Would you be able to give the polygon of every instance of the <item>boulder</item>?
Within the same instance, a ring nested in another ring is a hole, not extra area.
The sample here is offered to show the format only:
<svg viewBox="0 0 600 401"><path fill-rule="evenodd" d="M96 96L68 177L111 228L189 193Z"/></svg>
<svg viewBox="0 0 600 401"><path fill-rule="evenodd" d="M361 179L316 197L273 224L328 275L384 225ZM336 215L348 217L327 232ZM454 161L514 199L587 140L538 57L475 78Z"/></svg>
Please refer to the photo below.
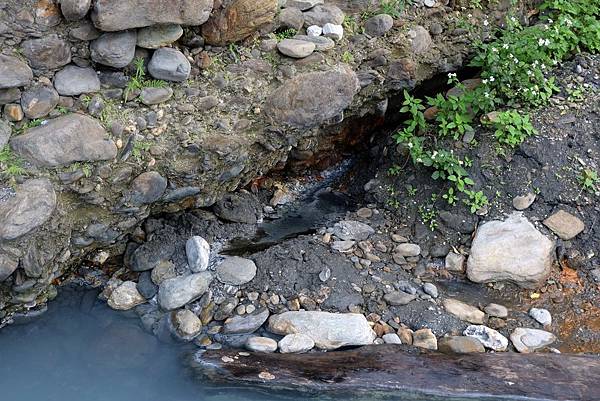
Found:
<svg viewBox="0 0 600 401"><path fill-rule="evenodd" d="M220 46L239 41L246 38L256 31L262 26L273 21L278 10L277 0L225 0L219 8L215 9L208 20L202 27L202 35L208 44Z"/></svg>
<svg viewBox="0 0 600 401"><path fill-rule="evenodd" d="M170 44L178 40L183 34L183 30L180 25L172 24L167 25L160 25L142 28L138 30L137 41L137 46L148 49L157 49Z"/></svg>
<svg viewBox="0 0 600 401"><path fill-rule="evenodd" d="M313 53L317 46L312 42L294 39L284 39L277 44L278 51L289 57L296 58L303 58L308 56Z"/></svg>
<svg viewBox="0 0 600 401"><path fill-rule="evenodd" d="M253 352L264 352L268 353L277 351L278 343L274 340L267 337L250 337L246 342L245 346L249 350Z"/></svg>
<svg viewBox="0 0 600 401"><path fill-rule="evenodd" d="M0 105L3 105L14 102L19 101L19 100L21 96L21 92L19 88L8 88L4 89L0 89ZM5 72L0 72L0 73L4 73ZM0 54L0 58L2 57ZM0 68L2 68L1 64Z"/></svg>
<svg viewBox="0 0 600 401"><path fill-rule="evenodd" d="M258 310L251 314L237 315L228 319L224 322L223 333L228 334L249 334L254 332L260 328L267 320L269 316L269 311L267 308Z"/></svg>
<svg viewBox="0 0 600 401"><path fill-rule="evenodd" d="M300 9L293 7L286 7L279 12L278 17L278 24L280 29L284 28L299 30L302 28L304 21L304 17L302 12Z"/></svg>
<svg viewBox="0 0 600 401"><path fill-rule="evenodd" d="M481 342L475 338L471 337L463 336L450 336L441 338L438 342L438 350L443 353L450 354L480 353L486 352L485 349Z"/></svg>
<svg viewBox="0 0 600 401"><path fill-rule="evenodd" d="M112 309L119 310L128 310L133 308L136 306L146 302L146 299L138 292L135 281L125 281L115 289L112 292L108 300L108 304Z"/></svg>
<svg viewBox="0 0 600 401"><path fill-rule="evenodd" d="M207 270L209 262L210 252L210 246L207 241L203 238L199 236L193 236L187 240L186 245L186 254L189 268L193 272L198 272Z"/></svg>
<svg viewBox="0 0 600 401"><path fill-rule="evenodd" d="M185 81L190 76L191 66L184 54L174 48L162 48L155 51L148 65L148 70L151 76L155 78L168 81L181 82Z"/></svg>
<svg viewBox="0 0 600 401"><path fill-rule="evenodd" d="M376 335L369 325L365 317L361 314L347 313L342 314L317 311L289 311L278 315L274 315L269 319L268 330L274 333L282 335L295 334L304 334L312 338L318 348L328 350L336 349L343 346L372 344L376 337Z"/></svg>
<svg viewBox="0 0 600 401"><path fill-rule="evenodd" d="M163 177L157 171L149 171L141 174L134 179L131 185L131 196L130 200L132 204L136 205L149 204L158 201L162 196L167 186L167 179Z"/></svg>
<svg viewBox="0 0 600 401"><path fill-rule="evenodd" d="M116 157L117 151L115 143L107 138L106 131L97 121L90 117L78 114L69 114L50 120L47 124L27 130L24 134L12 138L10 144L15 153L38 167L53 167L70 164L74 162L88 162L112 159Z"/></svg>
<svg viewBox="0 0 600 401"><path fill-rule="evenodd" d="M236 193L228 194L223 197L214 205L213 210L218 217L224 220L237 223L250 224L256 224L262 217L261 205L257 198L252 194L245 192Z"/></svg>
<svg viewBox="0 0 600 401"><path fill-rule="evenodd" d="M92 60L97 63L111 67L118 68L123 68L130 64L134 58L137 39L136 31L126 31L115 33L105 33L90 43L90 52Z"/></svg>
<svg viewBox="0 0 600 401"><path fill-rule="evenodd" d="M343 24L344 18L344 12L338 7L334 5L327 5L319 4L304 13L304 25L307 27L313 25L323 26L328 23L339 25Z"/></svg>
<svg viewBox="0 0 600 401"><path fill-rule="evenodd" d="M575 237L585 229L585 225L581 219L563 210L560 210L544 220L543 224L564 240L569 240Z"/></svg>
<svg viewBox="0 0 600 401"><path fill-rule="evenodd" d="M208 272L201 272L184 276L166 279L160 283L158 294L158 300L159 304L163 309L168 310L176 309L200 297L207 291L212 280L212 275Z"/></svg>
<svg viewBox="0 0 600 401"><path fill-rule="evenodd" d="M0 54L0 89L27 86L31 81L33 77L33 72L27 63L17 57Z"/></svg>
<svg viewBox="0 0 600 401"><path fill-rule="evenodd" d="M334 225L332 233L334 235L342 240L346 241L350 240L361 241L368 239L375 231L372 227L366 224L357 221L349 220L342 220Z"/></svg>
<svg viewBox="0 0 600 401"><path fill-rule="evenodd" d="M302 353L307 352L314 348L315 344L312 338L308 335L298 333L300 334L289 334L285 336L279 341L278 346L281 353Z"/></svg>
<svg viewBox="0 0 600 401"><path fill-rule="evenodd" d="M59 99L59 95L52 87L40 86L23 92L21 99L21 106L26 117L30 119L35 119L43 117L47 115L57 106Z"/></svg>
<svg viewBox="0 0 600 401"><path fill-rule="evenodd" d="M473 241L470 256L467 262L467 274L469 279L475 282L481 283L503 281L510 281L524 288L534 288L542 284L549 276L554 257L554 242L543 235L519 212L515 212L504 221L491 221L480 226Z"/></svg>
<svg viewBox="0 0 600 401"><path fill-rule="evenodd" d="M365 33L370 36L375 37L379 37L385 35L393 26L394 20L390 15L386 14L378 14L368 19L364 24Z"/></svg>
<svg viewBox="0 0 600 401"><path fill-rule="evenodd" d="M240 257L234 256L225 258L216 268L216 272L218 280L225 284L236 285L242 285L248 283L255 277L257 269L256 265L252 260Z"/></svg>
<svg viewBox="0 0 600 401"><path fill-rule="evenodd" d="M51 182L47 179L31 179L16 187L16 195L0 203L0 241L14 240L34 230L46 222L51 216L56 208L57 198Z"/></svg>
<svg viewBox="0 0 600 401"><path fill-rule="evenodd" d="M98 92L100 89L100 81L96 72L94 69L87 67L80 67L73 65L68 65L54 75L54 86L59 94L65 96L77 96L81 94Z"/></svg>
<svg viewBox="0 0 600 401"><path fill-rule="evenodd" d="M476 339L487 348L491 349L495 351L506 351L508 344L508 339L501 334L497 331L486 326L480 325L470 325L465 329L463 333L465 336L472 337Z"/></svg>
<svg viewBox="0 0 600 401"><path fill-rule="evenodd" d="M422 26L418 25L409 30L408 35L410 39L411 43L412 50L414 54L422 54L428 51L431 46L433 45L433 41L430 35L428 30Z"/></svg>
<svg viewBox="0 0 600 401"><path fill-rule="evenodd" d="M555 335L549 332L542 330L527 328L517 328L510 334L510 339L519 353L528 353L536 351L538 349L545 347L554 343L557 339Z"/></svg>
<svg viewBox="0 0 600 401"><path fill-rule="evenodd" d="M22 44L22 51L24 56L28 59L31 66L36 69L52 69L59 68L71 62L71 52L69 44L54 34L42 38L26 40Z"/></svg>
<svg viewBox="0 0 600 401"><path fill-rule="evenodd" d="M87 14L91 6L91 0L61 0L60 3L61 11L63 15L67 21L77 21L83 19Z"/></svg>
<svg viewBox="0 0 600 401"><path fill-rule="evenodd" d="M485 316L485 313L473 306L467 304L458 300L449 298L444 300L443 304L446 311L457 317L459 319L470 323L477 324L483 324Z"/></svg>
<svg viewBox="0 0 600 401"><path fill-rule="evenodd" d="M424 328L414 332L412 335L412 345L418 347L431 350L437 350L438 348L437 338L430 328Z"/></svg>
<svg viewBox="0 0 600 401"><path fill-rule="evenodd" d="M360 87L356 74L348 67L341 65L330 70L322 72L312 72L299 75L289 80L269 95L266 105L266 115L276 123L281 123L301 128L307 128L317 126L328 120L340 115L352 102Z"/></svg>
<svg viewBox="0 0 600 401"><path fill-rule="evenodd" d="M182 341L191 341L201 333L202 327L202 323L198 317L194 313L187 309L180 310L171 312L169 317L172 334L178 339Z"/></svg>
<svg viewBox="0 0 600 401"><path fill-rule="evenodd" d="M91 17L96 27L104 31L118 31L160 24L174 24L198 26L206 22L213 7L213 0L121 0L117 1L111 0L96 0Z"/></svg>

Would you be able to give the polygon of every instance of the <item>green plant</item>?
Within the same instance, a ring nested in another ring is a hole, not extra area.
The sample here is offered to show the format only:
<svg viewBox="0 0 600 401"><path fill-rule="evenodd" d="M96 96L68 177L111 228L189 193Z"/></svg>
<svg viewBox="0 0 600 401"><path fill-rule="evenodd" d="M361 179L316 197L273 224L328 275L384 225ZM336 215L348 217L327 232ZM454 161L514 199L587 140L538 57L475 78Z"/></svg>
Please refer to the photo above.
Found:
<svg viewBox="0 0 600 401"><path fill-rule="evenodd" d="M379 13L386 14L390 15L392 18L396 19L400 17L406 6L406 0L382 0L380 3Z"/></svg>
<svg viewBox="0 0 600 401"><path fill-rule="evenodd" d="M40 126L45 121L42 119L34 119L27 122L20 127L16 132L17 135L22 133L28 129Z"/></svg>
<svg viewBox="0 0 600 401"><path fill-rule="evenodd" d="M132 154L135 159L139 161L143 160L142 159L142 152L146 152L149 151L149 150L152 145L152 143L148 141L135 141L132 150Z"/></svg>
<svg viewBox="0 0 600 401"><path fill-rule="evenodd" d="M70 112L69 111L66 107L62 106L58 106L56 109L58 113L62 114L66 114Z"/></svg>
<svg viewBox="0 0 600 401"><path fill-rule="evenodd" d="M406 186L407 192L410 197L415 196L417 192L417 189L410 185L410 184Z"/></svg>
<svg viewBox="0 0 600 401"><path fill-rule="evenodd" d="M568 95L567 100L574 103L580 102L584 100L584 90L585 92L583 85L580 84L576 87L568 87L567 86L566 91Z"/></svg>
<svg viewBox="0 0 600 401"><path fill-rule="evenodd" d="M0 151L0 175L6 178L11 177L17 176L25 174L25 170L22 166L22 160L11 151L9 145L5 145Z"/></svg>
<svg viewBox="0 0 600 401"><path fill-rule="evenodd" d="M345 51L342 55L342 61L345 63L349 64L353 62L354 62L354 57L349 51Z"/></svg>
<svg viewBox="0 0 600 401"><path fill-rule="evenodd" d="M600 183L600 179L597 172L588 168L584 168L578 178L578 180L583 189L591 193L595 192L599 183Z"/></svg>
<svg viewBox="0 0 600 401"><path fill-rule="evenodd" d="M402 168L398 165L394 165L388 169L388 174L391 176L395 176L399 175L402 170Z"/></svg>
<svg viewBox="0 0 600 401"><path fill-rule="evenodd" d="M286 39L292 38L297 34L297 30L292 28L290 28L277 32L275 32L275 38L276 38L278 42L283 40Z"/></svg>
<svg viewBox="0 0 600 401"><path fill-rule="evenodd" d="M500 143L511 146L513 148L519 145L528 137L536 134L536 130L531 123L530 118L528 114L522 114L514 110L508 110L510 111L499 112L491 123L495 128L495 136Z"/></svg>
<svg viewBox="0 0 600 401"><path fill-rule="evenodd" d="M135 71L133 76L131 76L125 89L124 97L125 101L129 101L129 95L134 91L143 89L145 87L150 87L161 88L167 86L166 82L161 80L149 80L145 78L145 62L143 58L139 57L134 60Z"/></svg>
<svg viewBox="0 0 600 401"><path fill-rule="evenodd" d="M359 32L359 26L357 21L355 17L353 16L346 15L344 18L342 25L345 31L349 34L351 35Z"/></svg>
<svg viewBox="0 0 600 401"><path fill-rule="evenodd" d="M427 206L421 205L419 208L419 214L423 223L429 227L432 232L438 227L437 218L437 212L435 208L431 206Z"/></svg>

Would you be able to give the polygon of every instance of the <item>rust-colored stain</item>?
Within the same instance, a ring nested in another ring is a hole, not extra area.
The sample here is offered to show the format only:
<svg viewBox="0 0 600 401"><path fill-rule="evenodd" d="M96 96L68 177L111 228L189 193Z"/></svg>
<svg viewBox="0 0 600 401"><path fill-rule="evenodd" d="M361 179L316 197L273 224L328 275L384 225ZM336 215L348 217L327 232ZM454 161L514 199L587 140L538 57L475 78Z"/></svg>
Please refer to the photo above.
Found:
<svg viewBox="0 0 600 401"><path fill-rule="evenodd" d="M600 353L600 335L596 336L588 341L577 335L578 331L584 331L600 333L600 307L589 304L584 308L584 312L579 314L570 313L564 316L562 324L559 325L558 332L559 338L563 340L563 344L559 347L562 352L567 352L572 353L583 352Z"/></svg>

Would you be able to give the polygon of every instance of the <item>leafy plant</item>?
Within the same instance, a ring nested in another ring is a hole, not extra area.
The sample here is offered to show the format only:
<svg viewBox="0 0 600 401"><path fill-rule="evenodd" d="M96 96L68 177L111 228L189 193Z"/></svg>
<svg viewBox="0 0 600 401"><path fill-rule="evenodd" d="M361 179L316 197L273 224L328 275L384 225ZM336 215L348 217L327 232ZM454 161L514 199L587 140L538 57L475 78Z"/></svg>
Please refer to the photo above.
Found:
<svg viewBox="0 0 600 401"><path fill-rule="evenodd" d="M536 130L531 123L530 118L528 114L522 114L514 110L508 110L510 111L498 112L492 123L495 128L495 136L500 143L511 146L513 148L519 145L528 137L536 134Z"/></svg>
<svg viewBox="0 0 600 401"><path fill-rule="evenodd" d="M0 151L0 175L6 178L25 174L25 170L22 166L22 160L11 151L9 145L5 145Z"/></svg>
<svg viewBox="0 0 600 401"><path fill-rule="evenodd" d="M152 143L148 141L135 141L132 150L132 154L135 159L139 161L142 159L142 152L146 152L149 151L149 150L152 145Z"/></svg>
<svg viewBox="0 0 600 401"><path fill-rule="evenodd" d="M354 57L349 51L345 51L342 55L342 60L343 62L348 64L354 62Z"/></svg>
<svg viewBox="0 0 600 401"><path fill-rule="evenodd" d="M600 182L600 178L598 177L598 173L592 169L586 168L581 173L578 178L578 180L583 189L591 193L595 193L597 186Z"/></svg>
<svg viewBox="0 0 600 401"><path fill-rule="evenodd" d="M297 30L292 28L290 28L277 32L275 32L275 38L276 38L278 42L283 40L292 38L297 34Z"/></svg>
<svg viewBox="0 0 600 401"><path fill-rule="evenodd" d="M437 220L437 212L434 207L421 205L419 208L419 214L423 223L427 225L432 232L436 229L438 225Z"/></svg>
<svg viewBox="0 0 600 401"><path fill-rule="evenodd" d="M129 95L134 91L143 89L145 87L149 87L162 88L167 86L166 82L161 80L150 80L146 79L145 67L145 63L143 58L139 57L134 60L135 74L131 76L129 81L125 89L125 95L124 97L125 101L129 101Z"/></svg>
<svg viewBox="0 0 600 401"><path fill-rule="evenodd" d="M400 17L406 6L406 0L382 0L380 3L379 13L386 14L390 15L392 18L396 19Z"/></svg>

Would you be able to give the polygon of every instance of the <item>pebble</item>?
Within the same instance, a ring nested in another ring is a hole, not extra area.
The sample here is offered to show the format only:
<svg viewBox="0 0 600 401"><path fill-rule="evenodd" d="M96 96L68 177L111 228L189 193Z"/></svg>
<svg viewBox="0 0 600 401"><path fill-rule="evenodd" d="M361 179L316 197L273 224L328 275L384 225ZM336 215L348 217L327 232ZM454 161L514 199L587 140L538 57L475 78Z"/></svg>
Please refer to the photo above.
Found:
<svg viewBox="0 0 600 401"><path fill-rule="evenodd" d="M393 291L384 295L384 300L389 304L394 306L398 306L405 305L416 299L416 295L407 293L402 291Z"/></svg>
<svg viewBox="0 0 600 401"><path fill-rule="evenodd" d="M198 272L207 270L209 262L210 252L210 246L206 240L200 236L193 236L187 240L186 245L186 253L188 265L192 272Z"/></svg>
<svg viewBox="0 0 600 401"><path fill-rule="evenodd" d="M517 328L511 333L510 338L517 351L521 353L529 353L541 348L545 347L555 342L557 339L555 335L549 332L541 330L528 328Z"/></svg>
<svg viewBox="0 0 600 401"><path fill-rule="evenodd" d="M322 32L324 36L332 39L336 41L338 41L342 39L344 34L344 30L342 26L343 25L339 25L330 23L326 23L323 27L323 28Z"/></svg>
<svg viewBox="0 0 600 401"><path fill-rule="evenodd" d="M373 215L373 210L369 208L361 208L356 212L357 216L363 218L367 219L372 217Z"/></svg>
<svg viewBox="0 0 600 401"><path fill-rule="evenodd" d="M438 348L440 352L448 354L482 353L486 351L482 343L478 340L476 338L464 336L449 336L441 338L438 342Z"/></svg>
<svg viewBox="0 0 600 401"><path fill-rule="evenodd" d="M274 340L267 337L250 337L247 341L245 345L249 351L258 352L269 353L277 351L278 343Z"/></svg>
<svg viewBox="0 0 600 401"><path fill-rule="evenodd" d="M475 324L483 324L485 313L475 307L458 300L449 298L449 299L444 300L443 304L447 312L452 314L461 320L469 322Z"/></svg>
<svg viewBox="0 0 600 401"><path fill-rule="evenodd" d="M402 344L400 337L397 334L393 333L387 333L382 336L383 341L387 344Z"/></svg>
<svg viewBox="0 0 600 401"><path fill-rule="evenodd" d="M295 39L284 39L277 44L277 49L283 54L289 57L296 58L303 58L307 57L315 51L316 47L314 43L306 41Z"/></svg>
<svg viewBox="0 0 600 401"><path fill-rule="evenodd" d="M585 225L581 219L563 210L558 211L543 221L543 224L551 230L563 240L569 240L575 237L585 229Z"/></svg>
<svg viewBox="0 0 600 401"><path fill-rule="evenodd" d="M526 193L528 194L522 196L518 196L513 199L513 207L517 210L524 210L528 208L532 205L536 198L536 195L533 193Z"/></svg>
<svg viewBox="0 0 600 401"><path fill-rule="evenodd" d="M238 285L243 285L253 280L256 275L257 268L255 263L252 260L236 256L225 258L217 267L216 270L218 280L225 284Z"/></svg>
<svg viewBox="0 0 600 401"><path fill-rule="evenodd" d="M310 336L304 334L298 333L296 334L289 334L285 336L279 341L278 346L281 353L302 353L307 352L314 348L315 344L313 340Z"/></svg>
<svg viewBox="0 0 600 401"><path fill-rule="evenodd" d="M427 294L431 296L433 298L437 298L439 294L438 295L438 290L436 286L434 284L430 283L425 283L423 286L423 291Z"/></svg>
<svg viewBox="0 0 600 401"><path fill-rule="evenodd" d="M486 326L480 325L470 325L464 330L463 334L466 336L472 337L478 340L487 348L491 349L495 351L506 351L508 344L508 339L501 334L497 331Z"/></svg>
<svg viewBox="0 0 600 401"><path fill-rule="evenodd" d="M543 326L547 326L552 324L552 318L550 313L548 310L540 308L531 308L529 312L529 316L530 316L539 323Z"/></svg>
<svg viewBox="0 0 600 401"><path fill-rule="evenodd" d="M464 255L455 253L453 252L449 252L445 259L445 267L448 271L463 272L464 270L465 259L466 259Z"/></svg>
<svg viewBox="0 0 600 401"><path fill-rule="evenodd" d="M119 310L128 310L133 308L138 305L145 303L146 299L139 293L135 282L131 281L125 281L112 291L108 299L108 304L112 309Z"/></svg>
<svg viewBox="0 0 600 401"><path fill-rule="evenodd" d="M414 332L412 335L412 345L421 348L433 350L437 350L438 346L437 339L434 333L428 328L424 328Z"/></svg>
<svg viewBox="0 0 600 401"><path fill-rule="evenodd" d="M409 257L418 256L421 254L421 250L420 246L416 244L407 243L404 243L397 245L394 250L394 253L404 257Z"/></svg>
<svg viewBox="0 0 600 401"><path fill-rule="evenodd" d="M314 25L312 25L307 28L307 35L310 36L317 37L321 35L322 35L322 29L320 26Z"/></svg>
<svg viewBox="0 0 600 401"><path fill-rule="evenodd" d="M502 318L506 318L508 315L508 310L505 306L493 303L489 303L484 309L484 312L490 316L493 317Z"/></svg>

